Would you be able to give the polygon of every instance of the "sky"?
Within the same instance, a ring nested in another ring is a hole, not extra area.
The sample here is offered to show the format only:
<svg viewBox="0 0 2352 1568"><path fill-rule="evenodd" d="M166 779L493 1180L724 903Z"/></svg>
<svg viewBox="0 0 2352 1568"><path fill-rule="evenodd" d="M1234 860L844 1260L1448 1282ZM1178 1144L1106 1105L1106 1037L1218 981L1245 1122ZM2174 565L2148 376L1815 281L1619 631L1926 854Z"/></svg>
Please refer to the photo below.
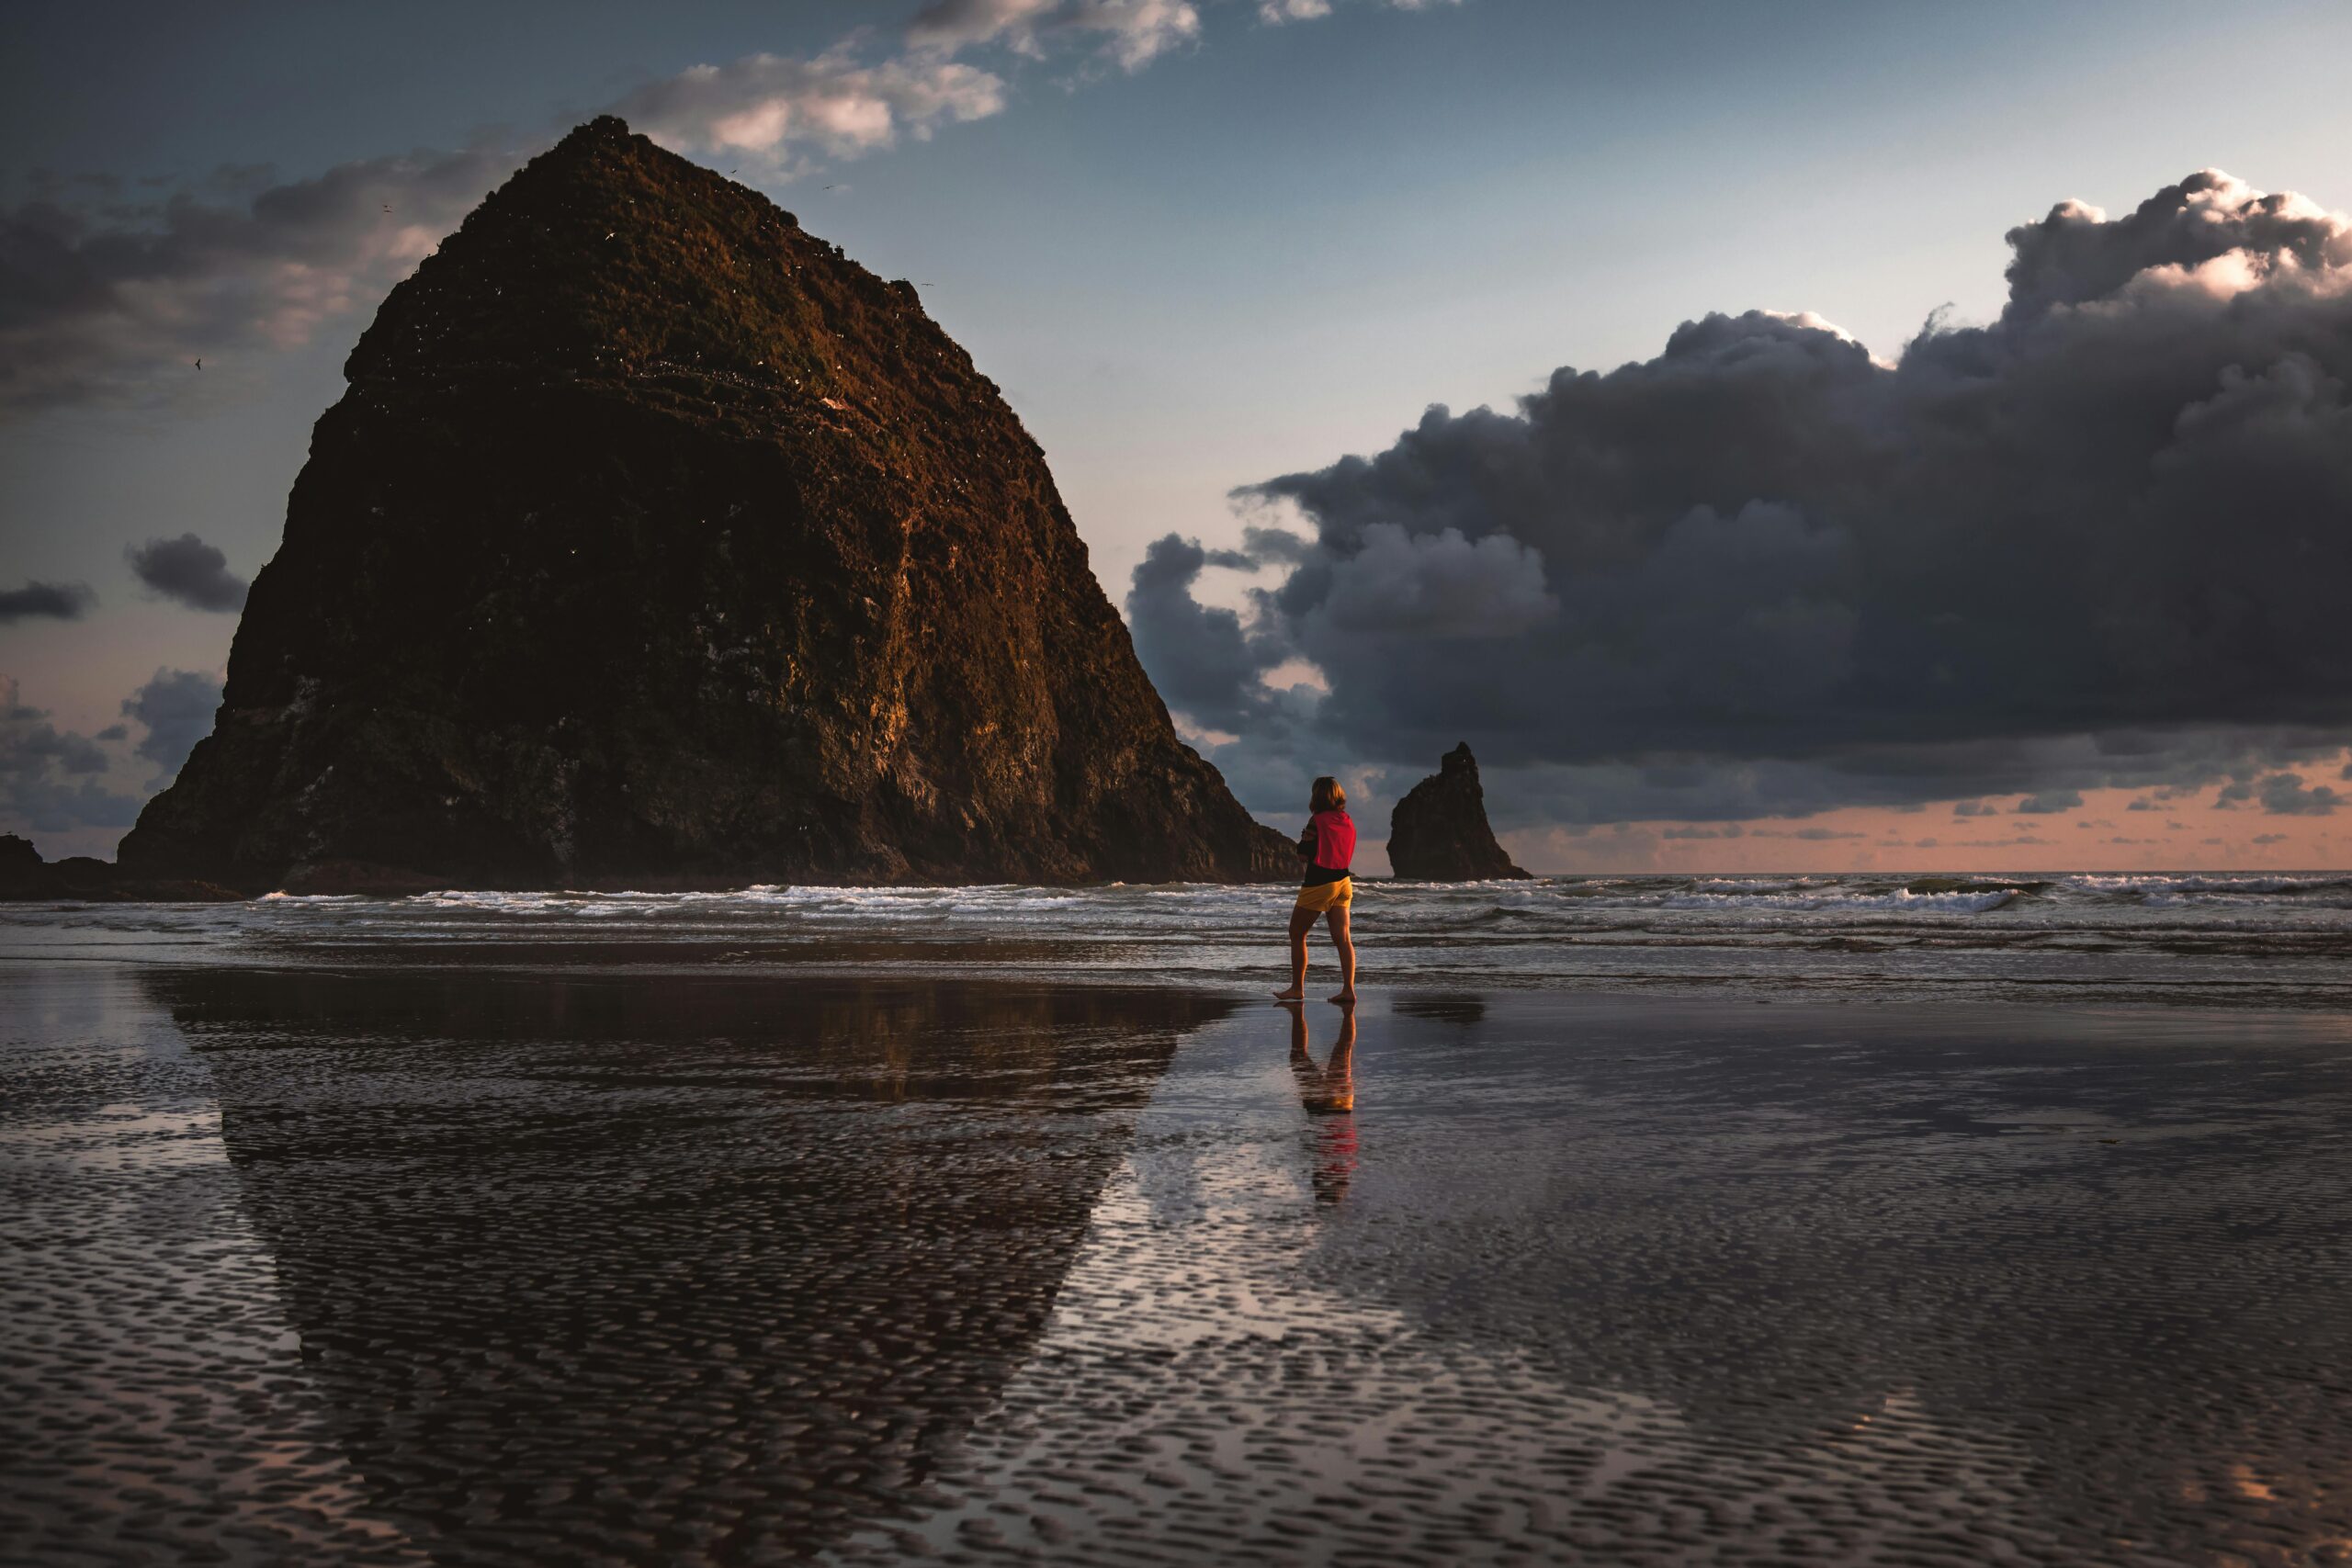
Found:
<svg viewBox="0 0 2352 1568"><path fill-rule="evenodd" d="M1477 750L1497 828L1533 870L2320 868L2352 863L2352 633L2337 612L2352 545L2352 106L2336 79L2352 40L2343 5L1578 5L1548 0L960 0L739 5L56 5L19 0L0 17L0 819L54 854L106 853L208 727L245 582L273 551L311 431L382 293L516 163L599 111L764 191L882 276L907 276L1038 436L1109 592L1181 725L1262 818L1287 826L1316 773L1347 780L1375 864L1389 806L1457 739Z"/></svg>

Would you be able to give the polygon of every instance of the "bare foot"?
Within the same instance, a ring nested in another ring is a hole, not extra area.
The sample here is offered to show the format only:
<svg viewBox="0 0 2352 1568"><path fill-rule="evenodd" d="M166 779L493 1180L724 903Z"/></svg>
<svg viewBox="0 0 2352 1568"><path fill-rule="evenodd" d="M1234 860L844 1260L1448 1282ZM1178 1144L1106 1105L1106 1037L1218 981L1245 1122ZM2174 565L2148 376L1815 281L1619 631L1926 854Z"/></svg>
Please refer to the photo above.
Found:
<svg viewBox="0 0 2352 1568"><path fill-rule="evenodd" d="M1357 998L1356 993L1351 990L1335 994L1327 998L1329 1002L1345 1007L1351 1007L1356 1004Z"/></svg>
<svg viewBox="0 0 2352 1568"><path fill-rule="evenodd" d="M1272 998L1279 1002L1303 1001L1306 998L1303 989L1292 989L1272 993Z"/></svg>

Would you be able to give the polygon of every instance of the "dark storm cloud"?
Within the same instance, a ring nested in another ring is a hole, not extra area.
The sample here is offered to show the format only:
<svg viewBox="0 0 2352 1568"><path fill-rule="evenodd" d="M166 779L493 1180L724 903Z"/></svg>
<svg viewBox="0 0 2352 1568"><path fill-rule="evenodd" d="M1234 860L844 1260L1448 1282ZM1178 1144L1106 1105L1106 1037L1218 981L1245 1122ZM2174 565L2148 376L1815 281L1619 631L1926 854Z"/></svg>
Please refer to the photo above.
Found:
<svg viewBox="0 0 2352 1568"><path fill-rule="evenodd" d="M209 733L223 691L219 678L200 672L160 668L152 679L133 692L121 705L121 713L148 729L135 749L138 755L155 764L160 771L159 784L175 775L194 746Z"/></svg>
<svg viewBox="0 0 2352 1568"><path fill-rule="evenodd" d="M41 192L0 215L0 412L27 412L63 402L155 391L159 376L229 375L239 354L303 342L323 317L374 301L520 160L512 152L477 150L457 152L426 152L344 164L315 178L268 185L246 194L250 173L171 192L148 206L86 208L61 193ZM192 362L209 355L213 364L198 372Z"/></svg>
<svg viewBox="0 0 2352 1568"><path fill-rule="evenodd" d="M1658 357L1602 373L1559 369L1513 413L1433 408L1387 450L1245 488L1244 503L1295 513L1312 531L1290 558L1251 550L1286 573L1257 595L1252 623L1198 627L1225 650L1281 649L1321 671L1330 692L1283 740L1396 769L1421 768L1464 735L1554 821L1633 816L1731 817L2013 792L2052 803L2098 785L2179 786L2331 758L2352 734L2352 621L2338 607L2352 553L2352 223L2293 197L2267 197L2210 171L2167 188L2115 221L2073 203L2012 232L2011 299L1991 326L1928 328L1888 365L1813 316L1712 314L1678 329ZM1249 712L1255 660L1188 655L1181 644L1190 584L1163 583L1148 666L1186 664L1189 700L1229 716Z"/></svg>
<svg viewBox="0 0 2352 1568"><path fill-rule="evenodd" d="M2346 798L2332 787L2324 785L2306 785L2301 775L2291 773L2281 773L2262 780L2256 797L2265 812L2277 815L2331 815Z"/></svg>
<svg viewBox="0 0 2352 1568"><path fill-rule="evenodd" d="M2014 809L2018 814L2051 815L2060 814L2078 808L2085 803L2080 791L2070 789L2055 789L2030 795L2019 801Z"/></svg>
<svg viewBox="0 0 2352 1568"><path fill-rule="evenodd" d="M107 753L90 738L53 728L47 712L24 703L16 679L0 675L0 819L15 831L60 832L85 827L128 827L136 818L141 800L106 788L103 778L110 761Z"/></svg>
<svg viewBox="0 0 2352 1568"><path fill-rule="evenodd" d="M155 593L198 610L230 614L243 609L250 587L246 581L228 571L225 553L191 532L172 539L152 539L144 544L126 547L125 556L138 580Z"/></svg>
<svg viewBox="0 0 2352 1568"><path fill-rule="evenodd" d="M1254 570L1254 562L1234 552L1212 552L1171 534L1151 543L1133 575L1126 610L1132 636L1165 702L1205 728L1230 730L1259 716L1267 699L1258 678L1281 660L1279 650L1246 636L1237 611L1198 604L1193 591L1206 565Z"/></svg>
<svg viewBox="0 0 2352 1568"><path fill-rule="evenodd" d="M0 591L0 626L31 618L78 619L95 601L95 594L87 585L79 582L57 584L30 580L22 588Z"/></svg>

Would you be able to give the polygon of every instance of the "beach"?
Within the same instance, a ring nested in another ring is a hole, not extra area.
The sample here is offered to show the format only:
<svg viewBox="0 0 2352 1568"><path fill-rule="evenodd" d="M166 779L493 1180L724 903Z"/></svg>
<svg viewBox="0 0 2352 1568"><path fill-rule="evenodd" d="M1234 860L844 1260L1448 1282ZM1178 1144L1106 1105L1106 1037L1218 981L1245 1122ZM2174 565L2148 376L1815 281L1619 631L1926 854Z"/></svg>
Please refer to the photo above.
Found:
<svg viewBox="0 0 2352 1568"><path fill-rule="evenodd" d="M1058 938L1012 943L1006 976L925 973L922 952L838 942L829 964L746 964L705 943L609 945L576 913L498 942L175 935L151 914L20 914L0 977L0 1235L12 1260L0 1292L0 1535L16 1561L690 1562L2314 1562L2343 1551L2352 1516L2333 1472L2351 1442L2352 1020L2336 1008L1818 994L1722 987L1371 984L1342 1060L1339 1009L1276 1009L1231 976L1036 977ZM989 932L933 933L985 953Z"/></svg>

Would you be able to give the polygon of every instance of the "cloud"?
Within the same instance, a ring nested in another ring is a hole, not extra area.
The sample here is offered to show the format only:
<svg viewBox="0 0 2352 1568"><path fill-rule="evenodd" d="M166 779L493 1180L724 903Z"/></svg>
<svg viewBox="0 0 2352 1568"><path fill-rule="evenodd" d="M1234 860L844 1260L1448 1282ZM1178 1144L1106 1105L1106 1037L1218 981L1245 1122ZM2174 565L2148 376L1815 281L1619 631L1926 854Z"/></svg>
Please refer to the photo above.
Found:
<svg viewBox="0 0 2352 1568"><path fill-rule="evenodd" d="M1268 25L1281 25L1291 22L1321 18L1331 15L1335 0L1260 0L1257 8L1260 20ZM1459 4L1461 0L1384 0L1390 9L1416 11Z"/></svg>
<svg viewBox="0 0 2352 1568"><path fill-rule="evenodd" d="M1546 589L1541 556L1506 536L1496 535L1473 542L1451 527L1432 536L1415 536L1394 525L1373 524L1364 530L1360 549L1334 566L1329 590L1317 611L1334 636L1408 637L1431 640L1478 641L1516 636L1554 613L1559 607Z"/></svg>
<svg viewBox="0 0 2352 1568"><path fill-rule="evenodd" d="M2027 796L2019 801L2014 809L2018 814L2055 815L2078 808L2085 803L2080 791L2071 789L2055 789Z"/></svg>
<svg viewBox="0 0 2352 1568"><path fill-rule="evenodd" d="M1152 670L1162 699L1201 727L1228 731L1261 719L1268 698L1259 683L1260 676L1282 660L1282 649L1248 637L1237 611L1197 604L1192 590L1207 565L1254 570L1255 562L1235 552L1208 552L1198 543L1170 534L1148 545L1143 562L1135 570L1126 604L1128 623L1138 651Z"/></svg>
<svg viewBox="0 0 2352 1568"><path fill-rule="evenodd" d="M0 590L0 626L26 619L41 617L69 620L80 618L96 600L93 591L85 583L51 583L29 580L22 589Z"/></svg>
<svg viewBox="0 0 2352 1568"><path fill-rule="evenodd" d="M701 64L629 93L612 109L654 141L679 151L763 156L781 172L796 172L798 155L814 152L842 160L892 146L903 137L926 140L941 125L992 117L1005 107L1005 83L992 73L950 60L910 55L864 64L848 49L839 49L808 60L759 53L722 65Z"/></svg>
<svg viewBox="0 0 2352 1568"><path fill-rule="evenodd" d="M0 674L0 818L10 831L62 832L77 829L128 827L135 820L141 801L105 787L103 778L111 760L93 739L54 728L47 712L25 704L17 679Z"/></svg>
<svg viewBox="0 0 2352 1568"><path fill-rule="evenodd" d="M154 676L121 702L121 713L146 728L147 733L135 749L138 755L155 764L159 771L157 788L175 774L194 746L209 733L221 698L221 682L213 675L175 669L158 669Z"/></svg>
<svg viewBox="0 0 2352 1568"><path fill-rule="evenodd" d="M2327 785L2306 785L2301 775L2292 773L2279 773L2260 781L2258 798L2263 811L2275 815L2331 815L2346 799L2343 794Z"/></svg>
<svg viewBox="0 0 2352 1568"><path fill-rule="evenodd" d="M172 539L155 538L142 545L127 547L124 554L135 575L151 592L197 610L232 614L243 609L250 587L246 581L228 571L225 553L191 532Z"/></svg>
<svg viewBox="0 0 2352 1568"><path fill-rule="evenodd" d="M1197 8L1187 0L936 0L918 13L906 30L909 40L920 50L953 51L982 44L1001 43L1026 56L1042 57L1050 42L1073 39L1090 41L1127 72L1138 70L1160 54L1196 40L1202 28Z"/></svg>
<svg viewBox="0 0 2352 1568"><path fill-rule="evenodd" d="M455 152L424 152L344 164L314 178L271 184L245 195L251 171L226 171L211 183L172 190L145 204L80 207L53 188L0 213L0 413L20 414L74 401L138 399L195 387L198 376L232 377L243 355L306 342L322 320L378 299L521 159L516 152L484 148Z"/></svg>
<svg viewBox="0 0 2352 1568"><path fill-rule="evenodd" d="M150 402L248 378L256 355L308 342L324 321L372 306L545 140L451 152L427 150L341 164L314 177L277 182L267 165L224 165L197 182L131 182L109 174L34 180L29 198L0 211L0 418L91 401ZM1192 0L933 0L895 35L863 28L813 57L755 53L723 63L702 63L633 89L605 109L678 152L754 164L764 177L787 178L1004 111L1012 90L1004 75L956 56L987 47L1035 60L1076 49L1132 73L1201 36L1201 13Z"/></svg>
<svg viewBox="0 0 2352 1568"><path fill-rule="evenodd" d="M1297 546L1288 558L1250 550L1271 571L1231 633L1318 670L1329 694L1285 712L1280 734L1237 729L1236 754L1272 746L1374 768L1417 769L1466 736L1487 766L1498 818L1522 807L1544 820L1722 819L1962 797L2024 795L2032 812L2102 786L2168 792L2334 761L2352 730L2352 625L2336 604L2352 550L2352 222L2293 196L2268 196L2210 171L2162 190L2119 220L2073 202L2012 231L2009 303L1987 326L1928 325L1888 364L1817 316L1752 310L1685 322L1656 357L1601 372L1560 368L1511 412L1432 408L1385 450L1242 487L1235 498L1253 538L1278 531ZM1250 712L1261 660L1194 661L1190 699L1231 716ZM1171 634L1145 649L1154 673L1184 659Z"/></svg>

